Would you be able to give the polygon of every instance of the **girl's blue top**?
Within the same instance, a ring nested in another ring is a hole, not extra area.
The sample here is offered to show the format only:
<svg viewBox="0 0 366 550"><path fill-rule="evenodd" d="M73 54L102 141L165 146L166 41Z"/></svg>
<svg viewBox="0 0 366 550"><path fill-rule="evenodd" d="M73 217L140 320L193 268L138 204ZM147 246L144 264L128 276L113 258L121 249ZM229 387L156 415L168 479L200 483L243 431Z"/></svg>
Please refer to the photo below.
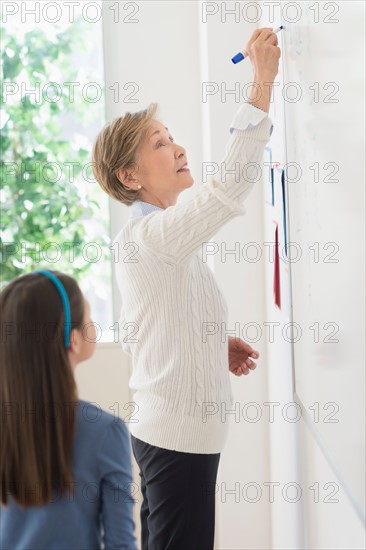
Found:
<svg viewBox="0 0 366 550"><path fill-rule="evenodd" d="M21 509L10 494L7 506L0 506L0 549L5 550L84 550L105 549L138 550L134 533L133 506L137 500L133 498L133 487L130 434L122 419L103 410L95 403L79 400L76 405L76 426L72 462L73 485L62 499L56 490L53 501L41 507L33 506Z"/></svg>

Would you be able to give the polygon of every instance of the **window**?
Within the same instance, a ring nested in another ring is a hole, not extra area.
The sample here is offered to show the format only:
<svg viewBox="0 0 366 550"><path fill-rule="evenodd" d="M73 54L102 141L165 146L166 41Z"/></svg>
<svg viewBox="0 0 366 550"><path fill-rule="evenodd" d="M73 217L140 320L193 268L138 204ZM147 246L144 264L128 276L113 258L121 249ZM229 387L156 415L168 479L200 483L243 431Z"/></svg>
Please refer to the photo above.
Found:
<svg viewBox="0 0 366 550"><path fill-rule="evenodd" d="M19 275L38 269L57 269L74 277L91 305L91 313L98 330L98 343L112 338L108 330L112 324L112 270L110 244L109 199L92 176L91 151L93 140L105 122L105 111L103 75L101 1L88 3L88 10L78 3L11 2L14 9L2 14L3 29L2 40L1 69L3 82L1 116L1 223L1 288Z"/></svg>

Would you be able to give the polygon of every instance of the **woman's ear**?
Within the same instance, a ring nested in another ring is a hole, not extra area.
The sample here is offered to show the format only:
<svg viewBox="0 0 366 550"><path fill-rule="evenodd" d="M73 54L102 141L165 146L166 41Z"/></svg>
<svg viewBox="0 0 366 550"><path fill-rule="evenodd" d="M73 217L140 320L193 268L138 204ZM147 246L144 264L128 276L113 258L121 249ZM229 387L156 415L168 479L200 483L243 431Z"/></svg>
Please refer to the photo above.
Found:
<svg viewBox="0 0 366 550"><path fill-rule="evenodd" d="M129 186L130 183L134 184L139 181L133 177L133 172L131 171L127 171L127 169L121 168L116 172L116 176L118 180L122 183L122 185L130 190L137 190L132 187Z"/></svg>
<svg viewBox="0 0 366 550"><path fill-rule="evenodd" d="M129 172L126 168L121 168L116 172L116 176L119 181L124 185L137 181L137 180L134 179L134 173L131 169Z"/></svg>
<svg viewBox="0 0 366 550"><path fill-rule="evenodd" d="M121 168L116 172L116 176L120 183L124 184L127 182L128 174L126 169L122 168Z"/></svg>

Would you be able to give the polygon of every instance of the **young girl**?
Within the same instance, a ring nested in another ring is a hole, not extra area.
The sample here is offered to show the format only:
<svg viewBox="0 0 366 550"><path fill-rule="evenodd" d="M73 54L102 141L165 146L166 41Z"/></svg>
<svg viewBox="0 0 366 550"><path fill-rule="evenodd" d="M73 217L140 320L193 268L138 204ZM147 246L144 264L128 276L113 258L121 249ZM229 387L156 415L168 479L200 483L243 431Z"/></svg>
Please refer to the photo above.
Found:
<svg viewBox="0 0 366 550"><path fill-rule="evenodd" d="M1 437L0 466L1 478L0 547L6 549L69 550L106 548L137 549L134 533L131 454L129 433L123 421L90 402L78 399L74 371L77 364L91 357L95 348L95 328L90 318L90 308L75 280L71 277L56 271L39 270L19 277L6 286L0 294L1 328Z"/></svg>

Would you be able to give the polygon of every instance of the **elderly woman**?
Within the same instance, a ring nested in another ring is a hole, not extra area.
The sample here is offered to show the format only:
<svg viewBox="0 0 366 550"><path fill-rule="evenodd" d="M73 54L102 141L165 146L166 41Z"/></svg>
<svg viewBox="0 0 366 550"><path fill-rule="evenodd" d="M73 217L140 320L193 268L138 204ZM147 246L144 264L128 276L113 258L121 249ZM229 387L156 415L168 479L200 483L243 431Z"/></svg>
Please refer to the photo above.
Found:
<svg viewBox="0 0 366 550"><path fill-rule="evenodd" d="M154 117L157 105L152 103L147 110L126 114L107 125L97 137L93 151L94 173L98 182L111 197L131 207L131 217L115 238L116 254L116 276L122 299L120 323L122 349L132 357L133 370L129 386L134 392L134 410L128 419L134 456L139 466L143 499L140 512L143 550L200 550L213 548L215 519L215 485L220 456L226 442L228 426L225 413L233 404L229 373L246 374L256 366L248 356L256 358L259 354L239 339L224 337L227 318L226 302L209 268L200 255L202 245L230 220L245 213L244 202L254 184L258 167L245 167L246 163L259 164L273 127L268 116L270 97L281 54L277 37L272 28L261 28L254 32L246 47L255 72L253 91L249 101L240 106L230 127L231 135L221 167L221 174L202 186L188 202L176 204L179 194L193 184L185 148L176 143L166 127Z"/></svg>

